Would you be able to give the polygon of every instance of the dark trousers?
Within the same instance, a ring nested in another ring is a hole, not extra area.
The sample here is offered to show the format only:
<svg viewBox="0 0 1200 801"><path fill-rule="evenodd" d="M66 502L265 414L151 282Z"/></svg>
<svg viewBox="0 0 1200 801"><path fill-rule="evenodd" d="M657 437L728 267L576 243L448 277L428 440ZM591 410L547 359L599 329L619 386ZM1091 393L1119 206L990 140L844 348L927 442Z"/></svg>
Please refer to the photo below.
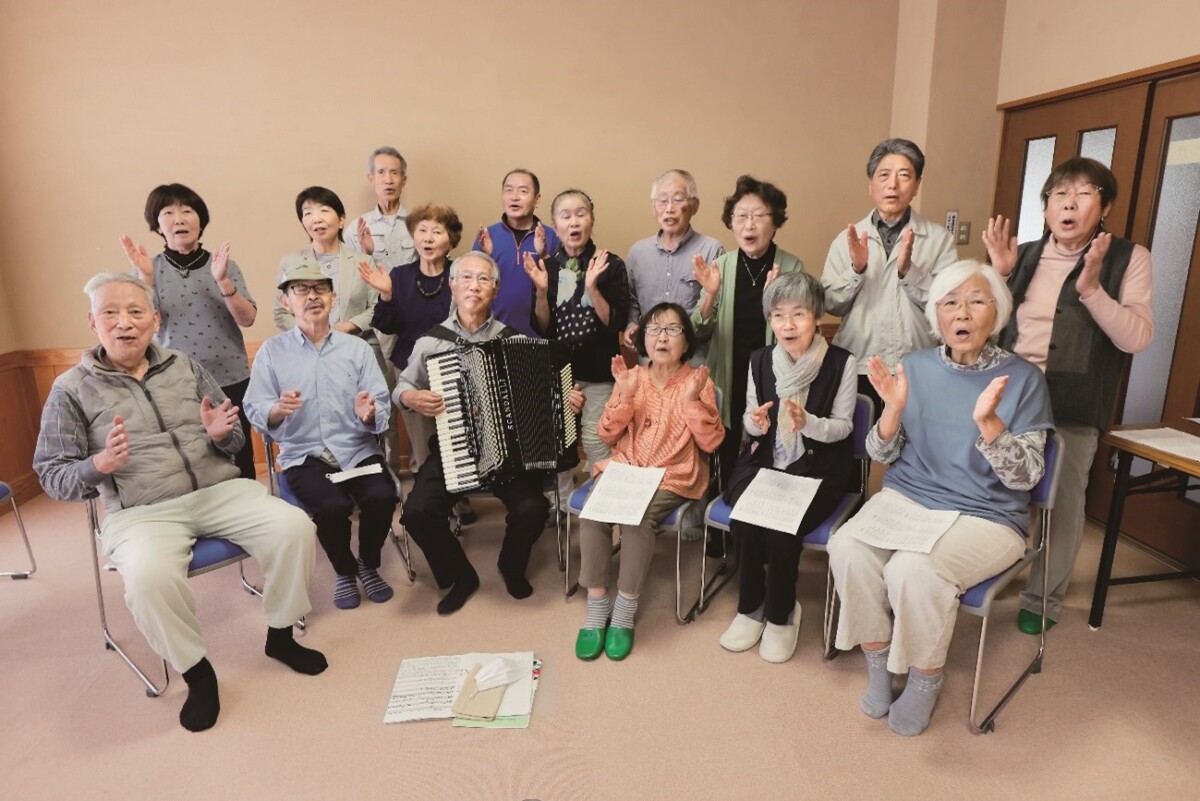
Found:
<svg viewBox="0 0 1200 801"><path fill-rule="evenodd" d="M405 502L402 521L411 536L423 553L439 588L446 589L474 571L458 539L452 534L448 519L455 504L464 495L449 492L446 488L440 453L434 436L431 440L431 452L417 473L414 485ZM542 493L544 471L529 471L491 491L506 507L506 530L498 561L499 570L508 577L524 577L534 543L541 535L550 506Z"/></svg>
<svg viewBox="0 0 1200 801"><path fill-rule="evenodd" d="M739 547L740 586L738 613L750 615L765 605L766 621L778 625L786 625L795 607L799 560L802 552L803 537L815 529L836 507L842 492L841 486L827 488L828 479L822 485L802 520L799 530L795 535L731 520L731 528ZM735 504L756 473L752 474L732 491Z"/></svg>
<svg viewBox="0 0 1200 801"><path fill-rule="evenodd" d="M875 420L878 420L883 408L883 402L866 375L858 375L858 393L866 396L870 398L874 404L874 412Z"/></svg>
<svg viewBox="0 0 1200 801"><path fill-rule="evenodd" d="M234 406L238 407L238 417L244 436L245 441L242 449L234 455L234 462L243 478L256 479L256 472L254 463L253 446L251 435L251 427L243 408L244 396L249 383L249 378L243 381L222 387L222 390Z"/></svg>
<svg viewBox="0 0 1200 801"><path fill-rule="evenodd" d="M395 484L385 465L382 473L357 477L340 483L332 483L325 477L337 470L318 458L310 456L301 464L289 468L284 472L289 488L316 525L318 539L339 576L356 576L357 562L350 548L351 530L350 517L356 505L359 510L359 556L366 568L379 569L381 554L398 500ZM383 457L376 455L363 460L355 467L378 463L384 465Z"/></svg>

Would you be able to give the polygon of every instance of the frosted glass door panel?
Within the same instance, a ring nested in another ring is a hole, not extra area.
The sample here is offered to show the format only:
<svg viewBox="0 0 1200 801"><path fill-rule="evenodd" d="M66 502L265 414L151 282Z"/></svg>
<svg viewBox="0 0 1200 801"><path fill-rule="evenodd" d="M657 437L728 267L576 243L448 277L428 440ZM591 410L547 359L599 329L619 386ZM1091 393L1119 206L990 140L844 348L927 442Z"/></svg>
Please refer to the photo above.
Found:
<svg viewBox="0 0 1200 801"><path fill-rule="evenodd" d="M1019 243L1040 239L1044 230L1044 217L1041 199L1041 188L1052 171L1056 138L1053 136L1036 139L1032 139L1027 142L1017 233Z"/></svg>

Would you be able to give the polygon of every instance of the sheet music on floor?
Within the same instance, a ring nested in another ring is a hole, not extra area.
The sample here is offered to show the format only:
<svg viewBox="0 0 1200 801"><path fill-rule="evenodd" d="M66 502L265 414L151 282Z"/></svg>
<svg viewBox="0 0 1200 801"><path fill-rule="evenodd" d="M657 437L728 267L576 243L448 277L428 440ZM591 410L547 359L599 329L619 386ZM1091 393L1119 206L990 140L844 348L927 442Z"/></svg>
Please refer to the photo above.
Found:
<svg viewBox="0 0 1200 801"><path fill-rule="evenodd" d="M1173 428L1153 428L1149 429L1120 430L1111 432L1113 436L1148 446L1193 461L1200 461L1200 437Z"/></svg>
<svg viewBox="0 0 1200 801"><path fill-rule="evenodd" d="M327 477L332 483L340 483L356 477L381 473L384 469L380 463L374 463L372 464L328 474Z"/></svg>
<svg viewBox="0 0 1200 801"><path fill-rule="evenodd" d="M854 517L854 536L861 541L879 548L929 553L936 543L955 521L960 514L955 511L928 510L896 494L882 492L871 499Z"/></svg>
<svg viewBox="0 0 1200 801"><path fill-rule="evenodd" d="M453 717L451 709L465 678L472 668L500 656L530 667L529 673L508 687L497 713L498 717L528 716L532 710L534 652L514 652L510 653L479 653L406 659L402 661L389 699L383 720L385 724L434 719L449 719Z"/></svg>
<svg viewBox="0 0 1200 801"><path fill-rule="evenodd" d="M804 516L812 502L821 483L821 479L793 475L772 469L760 469L733 507L730 517L735 520L789 534L796 535Z"/></svg>
<svg viewBox="0 0 1200 801"><path fill-rule="evenodd" d="M580 518L595 521L636 526L640 523L665 474L665 468L638 467L611 460L593 487L581 513Z"/></svg>

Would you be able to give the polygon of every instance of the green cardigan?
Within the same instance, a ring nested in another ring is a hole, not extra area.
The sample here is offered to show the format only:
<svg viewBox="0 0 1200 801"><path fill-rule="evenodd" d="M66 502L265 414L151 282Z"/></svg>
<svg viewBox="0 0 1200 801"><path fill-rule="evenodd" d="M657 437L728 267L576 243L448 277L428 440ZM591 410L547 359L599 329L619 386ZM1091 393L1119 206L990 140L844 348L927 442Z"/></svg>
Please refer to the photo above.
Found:
<svg viewBox="0 0 1200 801"><path fill-rule="evenodd" d="M731 385L732 369L732 341L734 298L738 252L736 249L720 256L716 261L721 273L722 279L712 316L706 319L699 315L708 291L703 292L691 316L699 340L710 342L707 363L714 385L721 389L720 406L722 421L726 428L733 429L730 420L730 399L728 389ZM804 265L797 257L776 246L775 263L779 264L781 273L796 271L804 272ZM764 345L774 345L774 335L768 325ZM749 365L742 365L740 369L747 369Z"/></svg>

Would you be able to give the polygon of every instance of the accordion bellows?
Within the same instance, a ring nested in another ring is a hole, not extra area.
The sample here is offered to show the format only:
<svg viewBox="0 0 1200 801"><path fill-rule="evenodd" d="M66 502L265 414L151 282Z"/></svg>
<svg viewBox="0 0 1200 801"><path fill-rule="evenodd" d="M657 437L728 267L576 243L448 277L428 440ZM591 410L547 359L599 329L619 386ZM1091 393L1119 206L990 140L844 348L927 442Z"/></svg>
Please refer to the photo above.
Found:
<svg viewBox="0 0 1200 801"><path fill-rule="evenodd" d="M442 395L447 410L435 419L438 443L448 491L457 493L497 486L528 470L555 470L564 454L577 440L576 420L566 401L573 383L570 364L560 365L555 345L547 341L518 336L461 345L454 350L429 357L426 362L432 390Z"/></svg>

